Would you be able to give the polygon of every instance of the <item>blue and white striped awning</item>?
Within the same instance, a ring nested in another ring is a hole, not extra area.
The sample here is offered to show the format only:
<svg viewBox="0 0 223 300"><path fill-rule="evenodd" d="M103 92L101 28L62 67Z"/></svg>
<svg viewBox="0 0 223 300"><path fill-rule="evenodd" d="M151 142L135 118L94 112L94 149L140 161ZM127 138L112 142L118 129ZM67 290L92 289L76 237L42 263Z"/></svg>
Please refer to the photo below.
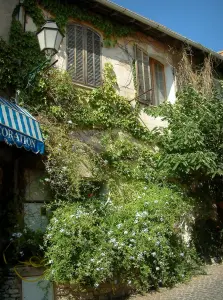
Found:
<svg viewBox="0 0 223 300"><path fill-rule="evenodd" d="M44 154L44 144L42 135L38 121L25 109L0 97L0 141L4 141L10 145L15 145L20 148L23 147L27 150L31 150L32 152L37 153Z"/></svg>

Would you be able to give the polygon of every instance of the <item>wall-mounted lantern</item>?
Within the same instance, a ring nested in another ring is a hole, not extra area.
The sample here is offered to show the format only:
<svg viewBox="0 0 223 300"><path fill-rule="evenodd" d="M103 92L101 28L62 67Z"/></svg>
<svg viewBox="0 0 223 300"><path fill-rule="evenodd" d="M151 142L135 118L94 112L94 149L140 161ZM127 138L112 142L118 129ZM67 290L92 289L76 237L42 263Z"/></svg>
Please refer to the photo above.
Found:
<svg viewBox="0 0 223 300"><path fill-rule="evenodd" d="M63 35L59 29L56 23L57 22L52 21L48 20L37 33L37 35L41 51L44 51L47 57L51 57L57 53L64 36Z"/></svg>

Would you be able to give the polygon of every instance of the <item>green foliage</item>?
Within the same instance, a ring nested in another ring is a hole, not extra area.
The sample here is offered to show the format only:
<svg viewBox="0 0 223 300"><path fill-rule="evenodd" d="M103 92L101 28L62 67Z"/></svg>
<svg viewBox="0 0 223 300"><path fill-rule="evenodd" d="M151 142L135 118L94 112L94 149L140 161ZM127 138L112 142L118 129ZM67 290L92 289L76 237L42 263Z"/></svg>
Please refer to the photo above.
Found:
<svg viewBox="0 0 223 300"><path fill-rule="evenodd" d="M48 139L48 154L46 164L46 170L49 176L44 180L48 181L54 194L54 200L73 201L80 197L81 190L83 190L83 183L84 179L90 181L90 179L98 180L101 179L99 171L99 164L97 156L90 147L74 138L70 138L62 128L53 128L51 125L50 130L50 135Z"/></svg>
<svg viewBox="0 0 223 300"><path fill-rule="evenodd" d="M146 186L142 183L133 181L134 182L123 182L119 189L110 187L109 198L89 200L84 203L65 204L56 210L47 231L45 242L47 248L46 255L49 265L48 278L57 282L73 283L82 287L91 286L96 288L103 282L113 283L117 280L119 282L140 290L147 290L150 286L170 285L188 278L197 266L195 253L192 245L188 246L181 238L180 220L191 212L193 206L180 195L166 188L160 188L155 185Z"/></svg>
<svg viewBox="0 0 223 300"><path fill-rule="evenodd" d="M32 17L34 23L39 27L40 27L44 24L45 20L41 9L38 7L37 2L36 0L25 0L24 2L23 0L23 5L27 14Z"/></svg>
<svg viewBox="0 0 223 300"><path fill-rule="evenodd" d="M17 264L22 261L26 261L33 257L36 257L40 259L44 257L43 246L44 246L43 239L44 234L42 231L38 230L34 231L26 227L22 228L21 226L19 227L17 223L14 229L12 233L11 231L11 237L10 242L7 247L5 253L5 257L7 261L8 264Z"/></svg>
<svg viewBox="0 0 223 300"><path fill-rule="evenodd" d="M10 35L8 44L2 40L0 42L0 68L1 66L0 77L1 89L4 90L9 89L13 93L14 89L24 88L27 83L27 75L38 65L45 60L44 55L40 53L38 42L34 33L28 32L24 32L21 23L14 18L13 18L11 26Z"/></svg>
<svg viewBox="0 0 223 300"><path fill-rule="evenodd" d="M120 132L109 132L104 135L102 142L105 147L105 150L102 155L103 159L107 162L107 167L110 173L113 178L122 178L123 176L128 179L141 180L152 182L158 180L157 167L157 156L159 155L152 146L149 146L148 143L138 139L133 138L132 136L126 133Z"/></svg>
<svg viewBox="0 0 223 300"><path fill-rule="evenodd" d="M222 147L223 143L222 119L223 103L214 93L210 98L207 98L190 86L186 89L178 94L177 102L173 105L169 103L166 103L154 111L155 114L162 115L164 119L168 121L168 127L163 129L159 139L161 151L160 166L166 169L169 176L181 178L183 180L194 181L194 184L199 181L213 181L222 177L223 165Z"/></svg>
<svg viewBox="0 0 223 300"><path fill-rule="evenodd" d="M130 179L138 179L143 180L154 179L155 173L155 156L158 154L151 147L151 133L139 122L137 109L134 110L130 103L125 98L120 96L116 89L117 84L115 75L111 64L106 64L104 71L104 82L102 86L96 89L89 91L85 91L75 87L68 73L56 70L52 70L47 74L43 74L32 90L27 92L22 92L20 96L21 104L25 103L28 108L33 114L37 113L43 116L42 125L45 118L45 133L48 155L46 165L51 186L56 200L67 200L71 201L75 199L79 196L83 183L82 179L86 177L91 180L96 181L106 180L110 177L115 177L126 176ZM95 143L97 149L92 145L81 141L75 136L75 132L80 130L98 132ZM99 153L97 150L98 146L100 149Z"/></svg>

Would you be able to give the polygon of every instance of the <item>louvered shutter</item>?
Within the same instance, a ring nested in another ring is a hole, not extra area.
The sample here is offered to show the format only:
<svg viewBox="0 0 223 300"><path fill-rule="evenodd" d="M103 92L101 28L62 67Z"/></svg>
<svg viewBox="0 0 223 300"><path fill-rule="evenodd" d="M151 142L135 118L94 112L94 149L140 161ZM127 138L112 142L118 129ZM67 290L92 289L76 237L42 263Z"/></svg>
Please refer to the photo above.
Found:
<svg viewBox="0 0 223 300"><path fill-rule="evenodd" d="M75 78L75 67L74 60L75 42L75 26L73 25L69 25L67 28L67 40L68 38L67 45L67 69L71 76L74 81Z"/></svg>
<svg viewBox="0 0 223 300"><path fill-rule="evenodd" d="M67 30L68 38L68 48L67 52L68 58L68 69L74 81L88 85L95 86L99 86L101 83L101 43L100 36L96 33L90 29L79 25L69 25Z"/></svg>
<svg viewBox="0 0 223 300"><path fill-rule="evenodd" d="M136 58L137 74L137 78L138 90L139 100L144 101L149 101L150 99L150 91L149 93L150 85L149 65L149 56L143 51L136 46L135 48Z"/></svg>
<svg viewBox="0 0 223 300"><path fill-rule="evenodd" d="M86 46L87 63L86 67L87 71L87 84L89 85L96 86L100 85L101 81L101 65L100 61L101 47L100 38L96 33L89 29L87 29L86 38L86 42L87 48Z"/></svg>
<svg viewBox="0 0 223 300"><path fill-rule="evenodd" d="M76 30L75 49L75 79L77 82L84 83L84 34L83 27L78 25L76 25Z"/></svg>
<svg viewBox="0 0 223 300"><path fill-rule="evenodd" d="M87 37L86 35L87 41L87 45L86 49L87 53L86 52L87 58L87 84L92 85L94 85L94 34L91 30L87 29Z"/></svg>
<svg viewBox="0 0 223 300"><path fill-rule="evenodd" d="M67 27L68 47L67 53L68 57L68 66L67 68L72 77L73 80L78 82L80 83L84 83L84 34L83 27L78 25L70 25Z"/></svg>
<svg viewBox="0 0 223 300"><path fill-rule="evenodd" d="M101 40L98 34L95 34L94 39L94 52L95 60L94 58L95 68L95 86L97 86L101 85Z"/></svg>

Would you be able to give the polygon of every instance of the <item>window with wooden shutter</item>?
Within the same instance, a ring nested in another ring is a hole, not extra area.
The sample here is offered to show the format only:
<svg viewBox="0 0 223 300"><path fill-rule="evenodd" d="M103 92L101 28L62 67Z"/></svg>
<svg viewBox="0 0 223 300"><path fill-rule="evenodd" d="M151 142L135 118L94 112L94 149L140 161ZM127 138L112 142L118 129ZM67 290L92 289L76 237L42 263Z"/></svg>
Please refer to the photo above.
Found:
<svg viewBox="0 0 223 300"><path fill-rule="evenodd" d="M99 35L91 29L81 25L73 24L67 26L67 52L68 60L67 67L68 71L71 75L74 81L82 84L93 86L99 86L101 83L101 40Z"/></svg>
<svg viewBox="0 0 223 300"><path fill-rule="evenodd" d="M139 101L150 103L151 97L151 93L150 89L151 89L150 81L149 62L149 58L148 54L139 48L140 47L135 46L136 69L137 80L138 96Z"/></svg>
<svg viewBox="0 0 223 300"><path fill-rule="evenodd" d="M162 103L166 98L166 85L165 80L164 65L160 63L160 62L156 60L151 58L150 61L150 66L152 83L153 97L153 103L154 105L158 105Z"/></svg>

